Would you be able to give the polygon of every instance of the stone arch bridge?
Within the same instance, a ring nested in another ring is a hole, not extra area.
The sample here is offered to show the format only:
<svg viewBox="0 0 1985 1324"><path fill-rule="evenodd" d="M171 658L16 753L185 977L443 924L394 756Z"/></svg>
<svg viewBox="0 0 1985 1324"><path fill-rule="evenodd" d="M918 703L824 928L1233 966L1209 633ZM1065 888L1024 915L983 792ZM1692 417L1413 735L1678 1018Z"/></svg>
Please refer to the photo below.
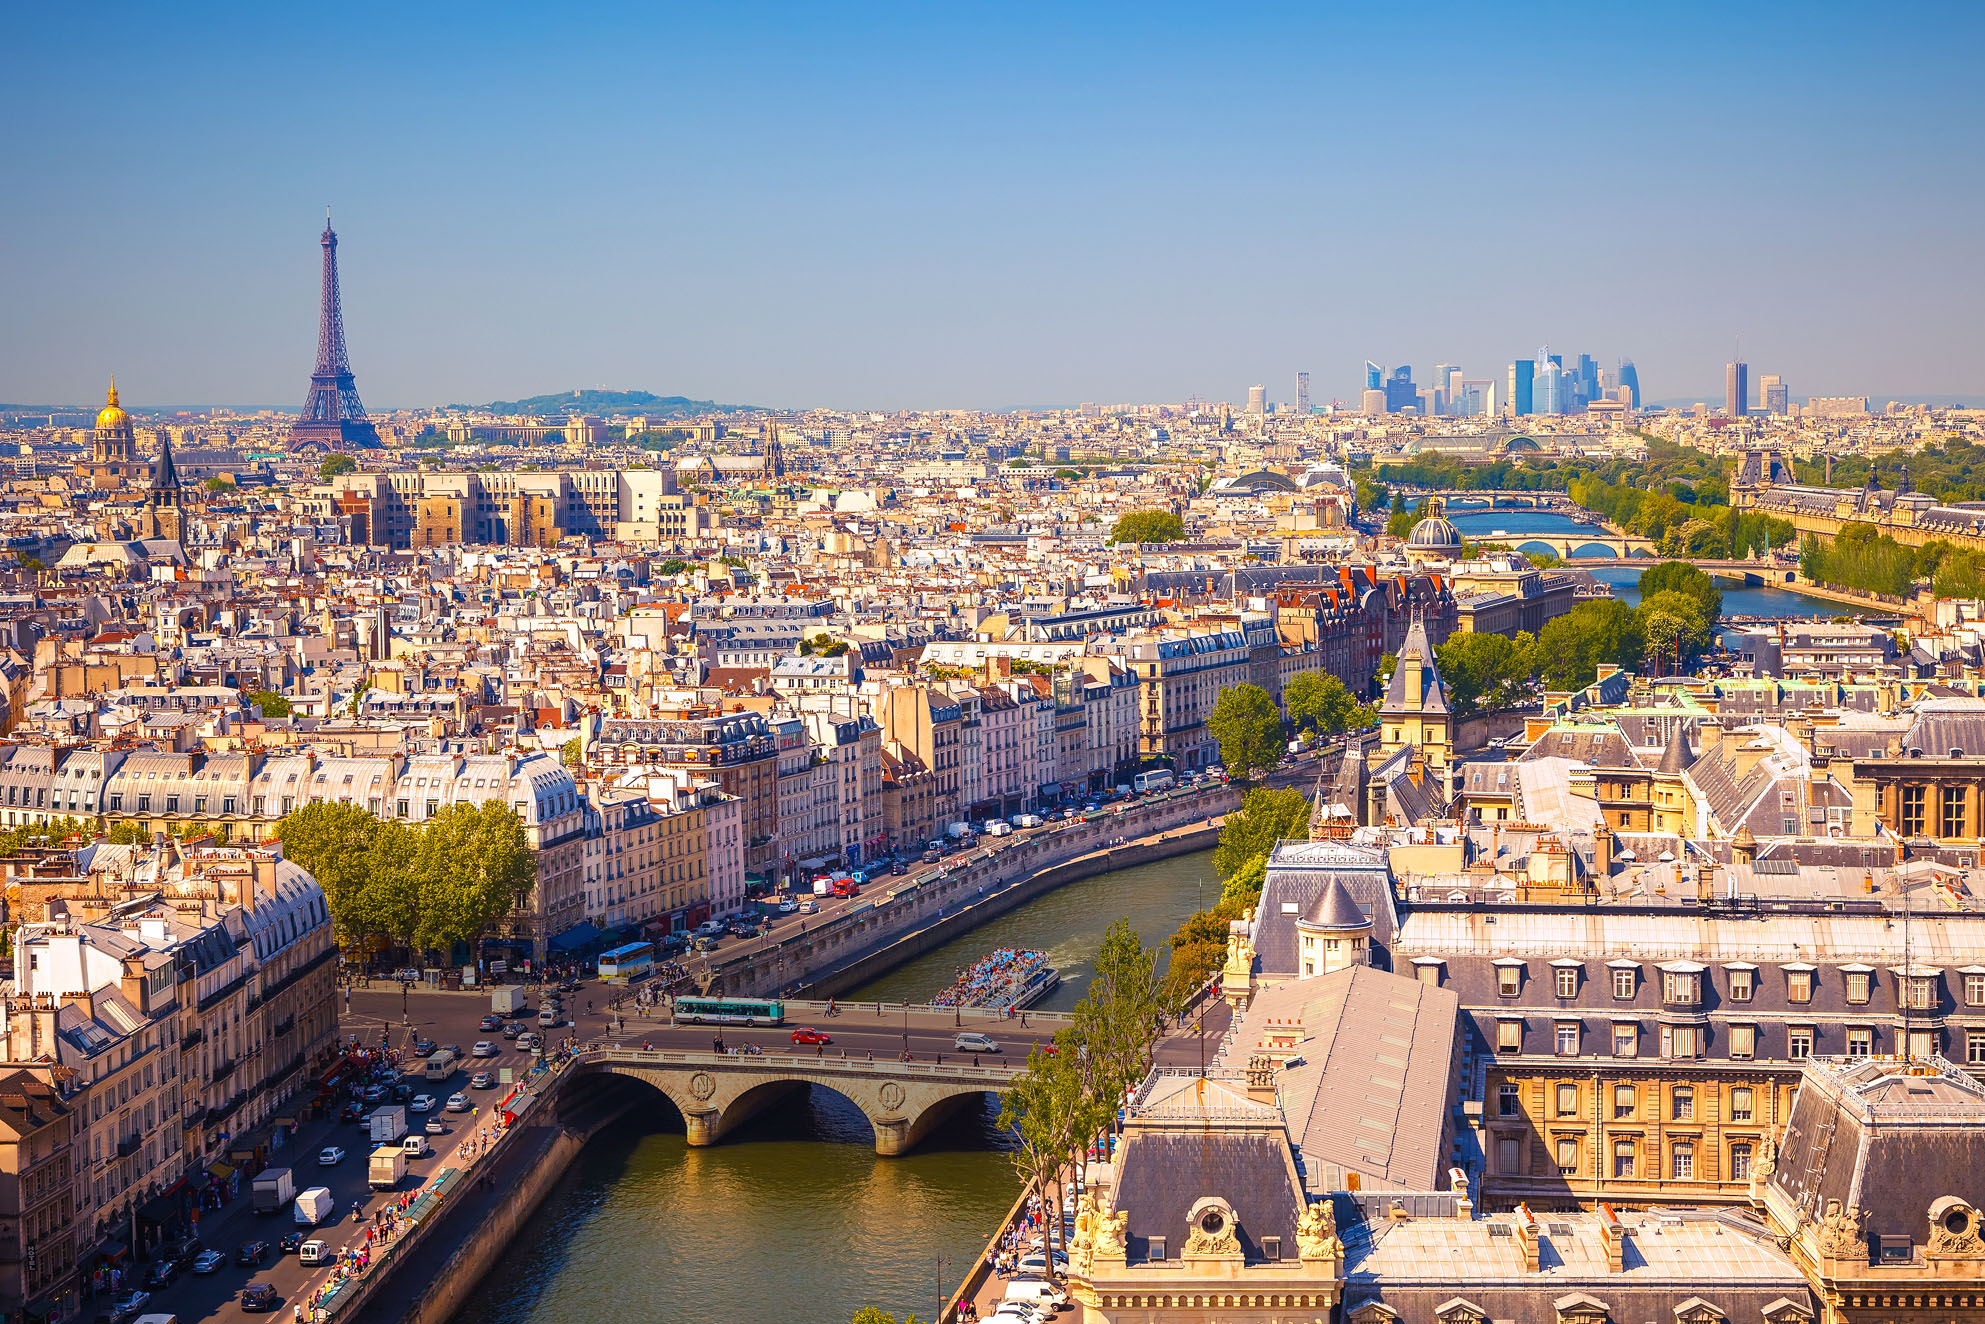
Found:
<svg viewBox="0 0 1985 1324"><path fill-rule="evenodd" d="M938 1122L968 1101L989 1092L1002 1092L1018 1073L1018 1067L943 1064L794 1053L743 1055L698 1051L609 1047L580 1052L561 1087L561 1102L579 1102L588 1081L611 1075L644 1082L669 1099L684 1116L689 1146L713 1145L732 1129L807 1084L829 1089L848 1099L866 1115L875 1129L875 1151L882 1156L902 1155L921 1141Z"/></svg>
<svg viewBox="0 0 1985 1324"><path fill-rule="evenodd" d="M1518 551L1547 549L1567 561L1621 559L1655 556L1657 544L1651 539L1634 535L1620 535L1597 530L1590 533L1563 535L1513 531L1500 535L1490 533L1469 535L1469 540L1476 544L1504 544Z"/></svg>

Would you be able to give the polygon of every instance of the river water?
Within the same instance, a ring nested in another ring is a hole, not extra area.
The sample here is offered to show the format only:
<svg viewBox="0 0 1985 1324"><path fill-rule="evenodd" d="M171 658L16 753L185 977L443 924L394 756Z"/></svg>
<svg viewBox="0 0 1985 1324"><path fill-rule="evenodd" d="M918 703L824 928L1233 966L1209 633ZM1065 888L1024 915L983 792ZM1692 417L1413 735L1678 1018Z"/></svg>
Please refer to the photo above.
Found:
<svg viewBox="0 0 1985 1324"><path fill-rule="evenodd" d="M1464 507L1452 507L1446 512L1459 531L1473 541L1502 541L1520 549L1526 535L1576 536L1582 532L1605 532L1556 512L1515 509L1471 511ZM1829 617L1844 610L1842 606L1783 587L1747 587L1722 580L1724 616ZM1638 606L1640 596L1637 585L1643 567L1623 564L1590 567L1590 574L1613 587L1614 594L1630 606Z"/></svg>
<svg viewBox="0 0 1985 1324"><path fill-rule="evenodd" d="M908 1156L882 1160L873 1153L873 1129L855 1106L829 1091L796 1093L710 1148L689 1149L680 1117L667 1105L613 1125L590 1144L519 1235L502 1265L453 1324L593 1324L723 1318L763 1324L841 1324L866 1304L929 1320L1020 1190L992 1099L954 1114ZM1098 876L1059 888L849 995L858 999L925 999L989 949L1012 945L1047 950L1065 982L1043 1008L1064 1009L1078 1000L1104 931L1127 915L1147 946L1158 945L1220 885L1206 851L1147 866Z"/></svg>

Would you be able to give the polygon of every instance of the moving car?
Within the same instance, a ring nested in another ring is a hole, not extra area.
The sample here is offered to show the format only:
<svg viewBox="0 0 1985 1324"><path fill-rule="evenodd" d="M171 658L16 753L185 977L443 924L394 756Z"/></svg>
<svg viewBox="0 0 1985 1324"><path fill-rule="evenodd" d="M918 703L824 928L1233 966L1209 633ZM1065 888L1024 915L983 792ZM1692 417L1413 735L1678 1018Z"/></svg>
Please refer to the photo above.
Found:
<svg viewBox="0 0 1985 1324"><path fill-rule="evenodd" d="M208 1249L200 1252L193 1261L191 1268L195 1275L207 1275L215 1272L226 1263L226 1257L218 1250Z"/></svg>
<svg viewBox="0 0 1985 1324"><path fill-rule="evenodd" d="M500 1050L496 1044L490 1041L484 1040L475 1042L472 1051L472 1056L480 1058L497 1056Z"/></svg>
<svg viewBox="0 0 1985 1324"><path fill-rule="evenodd" d="M253 1241L242 1246L235 1257L235 1261L238 1266L249 1267L259 1266L269 1254L270 1248L268 1243L261 1241Z"/></svg>
<svg viewBox="0 0 1985 1324"><path fill-rule="evenodd" d="M306 1238L303 1232L292 1232L282 1237L278 1243L278 1253L283 1254L289 1254L296 1253Z"/></svg>
<svg viewBox="0 0 1985 1324"><path fill-rule="evenodd" d="M503 1018L493 1014L482 1016L478 1029L485 1032L502 1030L504 1023Z"/></svg>
<svg viewBox="0 0 1985 1324"><path fill-rule="evenodd" d="M782 915L789 915L797 912L799 903L794 899L789 897L780 899L777 906L778 913Z"/></svg>
<svg viewBox="0 0 1985 1324"><path fill-rule="evenodd" d="M178 1266L169 1260L152 1264L144 1275L142 1286L149 1290L158 1290L169 1286L178 1277Z"/></svg>
<svg viewBox="0 0 1985 1324"><path fill-rule="evenodd" d="M437 1105L437 1101L434 1096L426 1094L416 1095L410 1105L410 1111L417 1114L431 1112Z"/></svg>
<svg viewBox="0 0 1985 1324"><path fill-rule="evenodd" d="M112 1300L111 1311L113 1318L120 1320L137 1314L150 1299L150 1294L142 1290L129 1289L117 1294Z"/></svg>
<svg viewBox="0 0 1985 1324"><path fill-rule="evenodd" d="M522 1024L513 1023L505 1025L502 1031L502 1037L507 1040L514 1040L525 1031Z"/></svg>
<svg viewBox="0 0 1985 1324"><path fill-rule="evenodd" d="M469 1099L465 1094L458 1092L449 1097L446 1104L447 1111L460 1113L468 1110L471 1106Z"/></svg>
<svg viewBox="0 0 1985 1324"><path fill-rule="evenodd" d="M312 1239L304 1241L298 1251L299 1263L307 1265L322 1263L334 1257L328 1243L319 1239Z"/></svg>
<svg viewBox="0 0 1985 1324"><path fill-rule="evenodd" d="M240 1307L244 1312L263 1313L276 1311L281 1306L281 1298L274 1286L264 1282L253 1282L243 1288L239 1300Z"/></svg>
<svg viewBox="0 0 1985 1324"><path fill-rule="evenodd" d="M319 1166L335 1166L341 1163L346 1156L346 1151L341 1147L335 1145L326 1147L319 1152L318 1160Z"/></svg>
<svg viewBox="0 0 1985 1324"><path fill-rule="evenodd" d="M819 1030L807 1027L794 1029L791 1036L791 1042L795 1044L816 1045L827 1045L833 1042L829 1035Z"/></svg>
<svg viewBox="0 0 1985 1324"><path fill-rule="evenodd" d="M415 1039L415 1050L416 1054L423 1057L432 1053L436 1048L435 1042L421 1035Z"/></svg>
<svg viewBox="0 0 1985 1324"><path fill-rule="evenodd" d="M361 1121L366 1116L366 1109L360 1104L355 1102L346 1105L339 1113L339 1121L349 1123Z"/></svg>
<svg viewBox="0 0 1985 1324"><path fill-rule="evenodd" d="M494 1088L496 1083L494 1076L488 1070L475 1073L470 1082L472 1088L479 1089L487 1089Z"/></svg>
<svg viewBox="0 0 1985 1324"><path fill-rule="evenodd" d="M438 1118L429 1118L422 1129L426 1135L442 1135L447 1133L447 1129L444 1123Z"/></svg>
<svg viewBox="0 0 1985 1324"><path fill-rule="evenodd" d="M1002 1051L1000 1045L988 1035L977 1032L962 1032L955 1037L954 1046L957 1051L963 1052L997 1054Z"/></svg>

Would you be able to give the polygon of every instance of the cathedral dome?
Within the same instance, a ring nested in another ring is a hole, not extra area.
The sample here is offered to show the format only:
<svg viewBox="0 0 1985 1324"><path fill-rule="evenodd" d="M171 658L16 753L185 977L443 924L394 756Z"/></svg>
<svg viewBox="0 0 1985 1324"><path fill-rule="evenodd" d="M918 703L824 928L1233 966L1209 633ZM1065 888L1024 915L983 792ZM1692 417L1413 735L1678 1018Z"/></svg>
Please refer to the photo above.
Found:
<svg viewBox="0 0 1985 1324"><path fill-rule="evenodd" d="M1428 550L1459 550L1463 544L1462 536L1456 527L1443 516L1433 515L1415 524L1408 537L1407 545L1412 548Z"/></svg>
<svg viewBox="0 0 1985 1324"><path fill-rule="evenodd" d="M128 430L130 426L130 415L120 407L118 393L113 381L108 390L106 406L98 413L95 425L97 431L104 432L116 432Z"/></svg>

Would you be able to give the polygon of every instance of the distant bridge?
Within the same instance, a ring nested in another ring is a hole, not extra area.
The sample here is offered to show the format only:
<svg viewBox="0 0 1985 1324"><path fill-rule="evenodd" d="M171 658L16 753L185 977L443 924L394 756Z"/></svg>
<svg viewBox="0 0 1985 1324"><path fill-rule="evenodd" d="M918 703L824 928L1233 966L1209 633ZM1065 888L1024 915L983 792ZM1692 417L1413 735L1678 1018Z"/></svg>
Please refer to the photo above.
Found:
<svg viewBox="0 0 1985 1324"><path fill-rule="evenodd" d="M1797 566L1783 566L1770 561L1732 560L1713 560L1681 558L1714 577L1739 582L1747 586L1765 586L1791 584L1796 580ZM1614 556L1606 558L1586 557L1566 557L1567 560L1576 560L1581 568L1594 568L1608 564L1626 564L1643 565L1647 557L1625 557Z"/></svg>
<svg viewBox="0 0 1985 1324"><path fill-rule="evenodd" d="M840 1093L862 1111L874 1128L877 1155L898 1156L915 1146L936 1123L969 1100L1008 1088L1019 1067L885 1060L788 1053L743 1055L605 1046L579 1053L567 1081L606 1074L642 1081L667 1097L684 1116L689 1146L707 1146L780 1099L810 1084Z"/></svg>
<svg viewBox="0 0 1985 1324"><path fill-rule="evenodd" d="M1457 513L1469 512L1477 508L1488 509L1502 508L1543 510L1578 507L1565 492L1541 491L1461 490L1395 488L1409 496L1439 495Z"/></svg>
<svg viewBox="0 0 1985 1324"><path fill-rule="evenodd" d="M1507 545L1518 551L1547 550L1565 560L1583 563L1641 559L1655 556L1657 545L1652 539L1631 535L1618 535L1597 530L1592 533L1567 535L1531 533L1512 531L1503 534L1487 533L1470 535L1469 540L1477 545L1488 544Z"/></svg>

